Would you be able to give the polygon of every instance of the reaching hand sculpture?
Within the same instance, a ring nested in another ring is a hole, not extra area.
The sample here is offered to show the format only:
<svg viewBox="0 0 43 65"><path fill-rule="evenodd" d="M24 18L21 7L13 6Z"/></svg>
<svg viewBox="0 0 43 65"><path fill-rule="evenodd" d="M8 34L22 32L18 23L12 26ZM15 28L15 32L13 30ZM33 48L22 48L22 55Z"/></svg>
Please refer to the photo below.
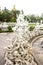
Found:
<svg viewBox="0 0 43 65"><path fill-rule="evenodd" d="M17 28L15 34L14 32L15 36L15 40L14 38L13 41L12 46L9 46L6 51L5 56L5 61L6 59L5 65L37 65L37 64L34 60L34 58L32 54L32 47L30 42L29 41L30 37L29 37L31 33L30 32L28 29L27 25L28 26L27 20L25 23L22 17L24 16L21 14L20 14L19 18L17 20L17 26L16 24ZM21 18L21 22L20 20ZM21 25L21 23L22 23L22 24Z"/></svg>

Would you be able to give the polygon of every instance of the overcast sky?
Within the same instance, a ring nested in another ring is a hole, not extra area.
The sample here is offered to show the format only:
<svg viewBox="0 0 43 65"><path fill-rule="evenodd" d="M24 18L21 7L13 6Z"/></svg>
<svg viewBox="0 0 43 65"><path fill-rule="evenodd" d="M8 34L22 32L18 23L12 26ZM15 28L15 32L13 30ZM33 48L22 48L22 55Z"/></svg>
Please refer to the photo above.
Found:
<svg viewBox="0 0 43 65"><path fill-rule="evenodd" d="M16 9L23 10L25 14L39 14L39 16L42 12L43 14L43 0L0 0L0 8L3 9L5 8L3 7L5 7L10 10L13 8L13 7L15 3Z"/></svg>

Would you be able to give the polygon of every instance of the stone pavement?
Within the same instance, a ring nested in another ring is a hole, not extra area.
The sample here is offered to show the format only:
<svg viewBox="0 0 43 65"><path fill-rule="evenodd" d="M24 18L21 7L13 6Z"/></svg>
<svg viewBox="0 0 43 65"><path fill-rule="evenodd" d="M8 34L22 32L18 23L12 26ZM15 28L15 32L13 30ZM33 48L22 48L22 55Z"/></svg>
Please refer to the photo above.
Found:
<svg viewBox="0 0 43 65"><path fill-rule="evenodd" d="M4 65L4 53L5 53L5 47L9 46L12 43L12 40L14 37L16 35L14 33L0 33L0 65ZM34 49L33 51L37 59L37 54L39 54L39 52L41 52L42 53L43 50L40 47L39 45L40 45L40 40L43 40L43 38L42 39L40 39L39 40L35 42L35 44L33 45L33 48ZM41 65L43 65L43 58L42 58L43 57L43 54L41 56L38 55L38 59L42 64ZM38 47L37 49L36 47ZM37 43L39 43L37 44ZM40 51L40 50L42 50ZM40 60L41 59L41 61ZM39 44L39 45L38 45ZM36 49L35 48L36 48Z"/></svg>
<svg viewBox="0 0 43 65"><path fill-rule="evenodd" d="M14 37L14 33L0 33L0 65L4 65L4 59L5 47L9 46L10 45L12 40Z"/></svg>
<svg viewBox="0 0 43 65"><path fill-rule="evenodd" d="M37 40L33 43L33 53L36 60L39 64L39 65L43 65L43 47L41 45L42 40L43 42L43 37Z"/></svg>

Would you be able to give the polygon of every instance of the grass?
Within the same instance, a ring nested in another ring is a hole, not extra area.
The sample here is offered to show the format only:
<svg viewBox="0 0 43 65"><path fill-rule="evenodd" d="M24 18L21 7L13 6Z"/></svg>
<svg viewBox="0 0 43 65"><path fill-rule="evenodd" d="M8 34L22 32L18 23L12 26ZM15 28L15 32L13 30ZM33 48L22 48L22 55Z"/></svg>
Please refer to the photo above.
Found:
<svg viewBox="0 0 43 65"><path fill-rule="evenodd" d="M31 27L35 27L37 25L33 23L31 23L27 26Z"/></svg>
<svg viewBox="0 0 43 65"><path fill-rule="evenodd" d="M4 33L7 32L5 33L10 32L14 32L12 31L7 31L1 30L0 33Z"/></svg>
<svg viewBox="0 0 43 65"><path fill-rule="evenodd" d="M33 31L34 27L35 29L36 23L29 23L28 27L29 25L29 30L32 31Z"/></svg>

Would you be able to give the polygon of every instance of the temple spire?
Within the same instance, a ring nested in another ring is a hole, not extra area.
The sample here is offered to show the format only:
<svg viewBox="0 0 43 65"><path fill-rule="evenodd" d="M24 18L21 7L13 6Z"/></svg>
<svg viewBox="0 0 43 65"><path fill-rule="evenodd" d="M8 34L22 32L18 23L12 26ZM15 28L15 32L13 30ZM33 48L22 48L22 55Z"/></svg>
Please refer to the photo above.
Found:
<svg viewBox="0 0 43 65"><path fill-rule="evenodd" d="M15 11L16 11L16 9L15 5L14 5L12 10Z"/></svg>

